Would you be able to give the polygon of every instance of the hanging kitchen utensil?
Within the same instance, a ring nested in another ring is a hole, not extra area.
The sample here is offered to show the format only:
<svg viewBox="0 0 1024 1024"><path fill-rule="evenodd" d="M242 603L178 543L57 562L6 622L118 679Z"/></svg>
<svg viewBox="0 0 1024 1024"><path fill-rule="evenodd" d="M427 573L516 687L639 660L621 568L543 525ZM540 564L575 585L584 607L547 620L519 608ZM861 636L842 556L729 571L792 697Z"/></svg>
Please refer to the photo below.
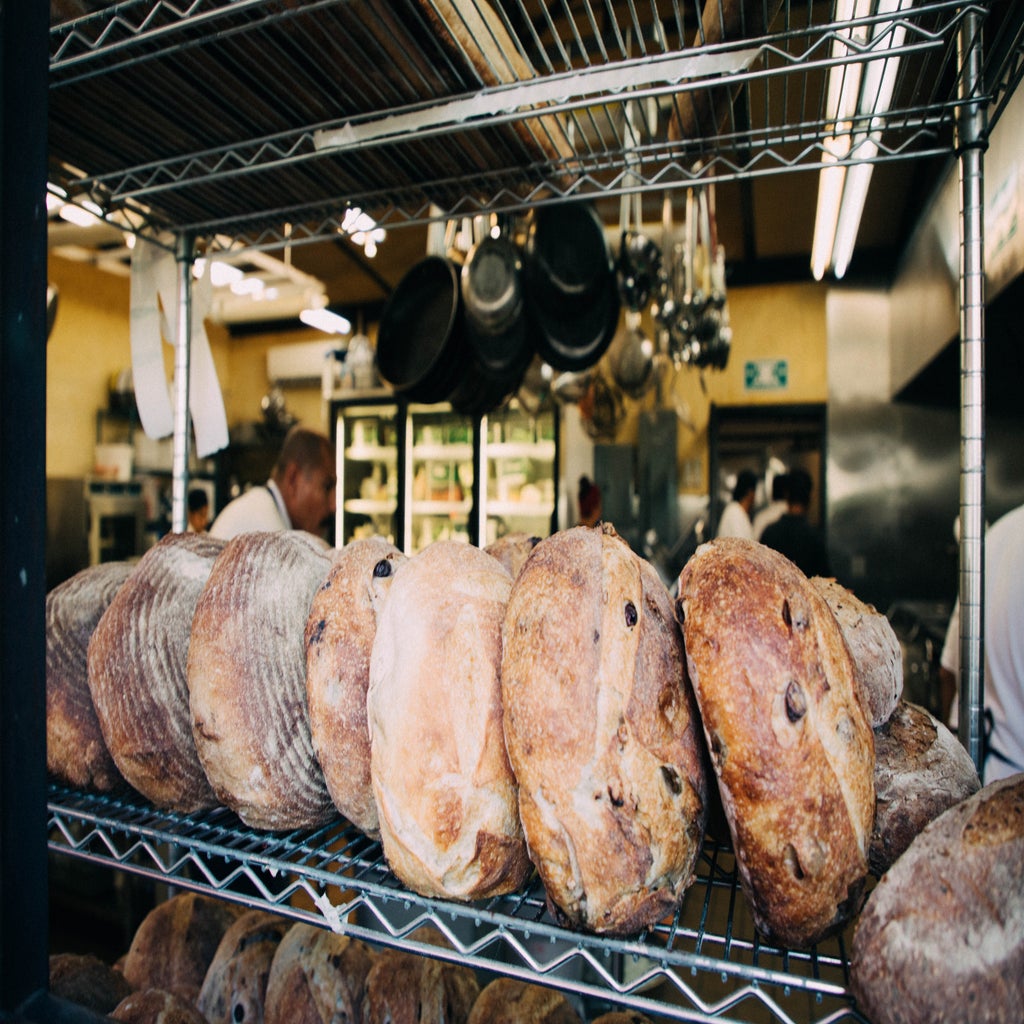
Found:
<svg viewBox="0 0 1024 1024"><path fill-rule="evenodd" d="M563 371L555 377L551 387L551 395L559 405L568 405L577 404L585 395L593 373L593 368L583 371Z"/></svg>
<svg viewBox="0 0 1024 1024"><path fill-rule="evenodd" d="M655 383L654 370L654 345L641 328L641 313L630 310L625 315L625 324L614 340L609 350L608 359L613 380L627 396L636 399L642 398Z"/></svg>
<svg viewBox="0 0 1024 1024"><path fill-rule="evenodd" d="M589 437L594 440L613 441L625 414L624 404L621 392L613 383L609 382L601 372L597 371L593 374L586 393L579 403L581 423Z"/></svg>

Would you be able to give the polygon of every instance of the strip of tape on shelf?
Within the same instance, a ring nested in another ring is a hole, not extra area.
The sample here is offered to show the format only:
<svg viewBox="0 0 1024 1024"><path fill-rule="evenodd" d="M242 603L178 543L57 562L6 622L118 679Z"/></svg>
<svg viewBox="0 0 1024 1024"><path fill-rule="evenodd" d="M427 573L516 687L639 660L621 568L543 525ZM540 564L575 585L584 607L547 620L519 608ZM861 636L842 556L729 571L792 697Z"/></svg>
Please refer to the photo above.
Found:
<svg viewBox="0 0 1024 1024"><path fill-rule="evenodd" d="M173 433L174 423L173 409L164 366L161 326L167 323L160 306L161 292L174 296L176 286L174 255L138 236L132 252L130 286L130 337L134 391L140 422L147 436L158 440Z"/></svg>

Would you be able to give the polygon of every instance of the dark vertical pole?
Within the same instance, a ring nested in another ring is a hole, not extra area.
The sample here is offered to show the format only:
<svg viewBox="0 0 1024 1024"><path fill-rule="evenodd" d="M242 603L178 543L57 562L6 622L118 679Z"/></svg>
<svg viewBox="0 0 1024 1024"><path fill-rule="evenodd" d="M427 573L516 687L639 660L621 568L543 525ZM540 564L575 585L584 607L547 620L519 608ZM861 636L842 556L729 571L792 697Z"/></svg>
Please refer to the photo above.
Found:
<svg viewBox="0 0 1024 1024"><path fill-rule="evenodd" d="M48 976L48 908L46 828L44 615L45 595L45 541L46 223L48 3L0 3L0 340L0 463L2 487L0 534L3 610L0 619L2 678L0 685L0 1012L16 1008L32 993L46 988Z"/></svg>

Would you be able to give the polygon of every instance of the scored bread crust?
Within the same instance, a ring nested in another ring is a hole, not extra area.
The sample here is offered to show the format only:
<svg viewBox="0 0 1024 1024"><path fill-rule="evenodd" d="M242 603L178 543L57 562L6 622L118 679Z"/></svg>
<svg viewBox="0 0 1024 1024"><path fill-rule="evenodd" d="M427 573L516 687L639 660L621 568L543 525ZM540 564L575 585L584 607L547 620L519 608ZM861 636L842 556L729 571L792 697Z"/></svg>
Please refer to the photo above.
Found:
<svg viewBox="0 0 1024 1024"><path fill-rule="evenodd" d="M480 992L469 1015L467 1024L582 1024L581 1019L564 993L557 990L510 977L500 977L489 982Z"/></svg>
<svg viewBox="0 0 1024 1024"><path fill-rule="evenodd" d="M539 542L514 583L505 620L502 680L507 750L520 787L520 811L532 858L543 881L552 910L573 925L608 934L628 934L642 930L672 911L691 879L703 838L707 799L702 748L694 700L684 682L682 642L666 589L650 565L636 556L610 526L570 528Z"/></svg>
<svg viewBox="0 0 1024 1024"><path fill-rule="evenodd" d="M379 838L378 816L370 779L370 748L366 709L370 657L379 613L396 569L407 557L383 537L353 540L335 554L329 575L313 597L305 630L306 684L312 742L332 799L339 811L368 836Z"/></svg>
<svg viewBox="0 0 1024 1024"><path fill-rule="evenodd" d="M190 709L197 750L207 776L219 799L251 827L272 830L318 826L336 813L312 747L306 699L304 632L312 597L330 570L330 549L311 534L295 531L244 533L228 541L214 565L196 607L187 664Z"/></svg>
<svg viewBox="0 0 1024 1024"><path fill-rule="evenodd" d="M367 705L371 745L371 774L385 856L398 878L421 895L471 900L513 891L525 881L530 867L518 814L516 787L504 746L500 681L501 627L512 579L500 563L482 550L457 541L437 541L399 567L382 611L372 650Z"/></svg>
<svg viewBox="0 0 1024 1024"><path fill-rule="evenodd" d="M98 623L89 644L88 665L89 686L106 743L122 775L136 790L159 807L187 813L217 805L217 797L208 782L195 747L189 711L186 667L193 614L201 592L224 542L202 533L167 534L145 553Z"/></svg>
<svg viewBox="0 0 1024 1024"><path fill-rule="evenodd" d="M56 778L70 786L108 792L123 786L124 782L106 745L88 684L87 654L89 641L101 617L134 568L132 563L118 561L100 564L83 569L48 592L45 604L46 640L46 723L47 769Z"/></svg>
<svg viewBox="0 0 1024 1024"><path fill-rule="evenodd" d="M755 925L765 937L787 946L807 946L842 926L859 909L868 869L867 854L874 813L874 739L864 708L854 689L852 660L835 618L822 596L793 563L761 543L725 537L700 546L680 574L676 608L685 639L687 664L731 834L741 884L749 901Z"/></svg>

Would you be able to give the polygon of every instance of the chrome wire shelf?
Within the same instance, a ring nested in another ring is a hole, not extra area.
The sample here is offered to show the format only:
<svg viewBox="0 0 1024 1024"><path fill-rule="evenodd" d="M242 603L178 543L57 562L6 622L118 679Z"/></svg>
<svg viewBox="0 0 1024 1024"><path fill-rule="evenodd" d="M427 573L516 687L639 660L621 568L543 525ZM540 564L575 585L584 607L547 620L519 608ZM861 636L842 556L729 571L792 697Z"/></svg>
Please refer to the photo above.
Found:
<svg viewBox="0 0 1024 1024"><path fill-rule="evenodd" d="M975 100L997 108L1020 78L1024 45L1019 4L923 0L890 12L838 22L832 4L801 0L744 0L747 19L778 9L767 30L753 23L722 39L702 0L561 0L555 4L531 0L324 0L298 5L278 0L198 0L180 5L157 0L125 0L51 25L50 143L52 180L78 201L88 200L136 231L185 233L211 241L269 248L337 235L347 207L359 206L387 228L570 199L589 199L818 168L835 129L825 103L829 69L878 66L883 57L898 60L897 82L877 149L855 143L843 163L895 161L952 153L958 94L958 34L966 16L980 14L986 33L985 91ZM855 141L870 125L863 115L847 127ZM699 113L685 132L683 108L692 98Z"/></svg>
<svg viewBox="0 0 1024 1024"><path fill-rule="evenodd" d="M53 786L48 801L48 845L52 851L324 926L372 942L471 965L484 972L514 976L573 992L597 1005L631 1007L663 1019L694 1021L862 1021L848 992L848 963L842 935L808 950L785 950L761 942L754 931L729 849L708 839L699 861L696 879L673 918L634 938L606 938L560 928L547 910L543 888L537 879L515 894L469 905L423 898L403 888L388 868L380 846L340 818L320 830L271 833L250 830L225 808L187 816L159 811L138 796L109 797ZM448 939L450 949L425 943L410 934L428 924Z"/></svg>

